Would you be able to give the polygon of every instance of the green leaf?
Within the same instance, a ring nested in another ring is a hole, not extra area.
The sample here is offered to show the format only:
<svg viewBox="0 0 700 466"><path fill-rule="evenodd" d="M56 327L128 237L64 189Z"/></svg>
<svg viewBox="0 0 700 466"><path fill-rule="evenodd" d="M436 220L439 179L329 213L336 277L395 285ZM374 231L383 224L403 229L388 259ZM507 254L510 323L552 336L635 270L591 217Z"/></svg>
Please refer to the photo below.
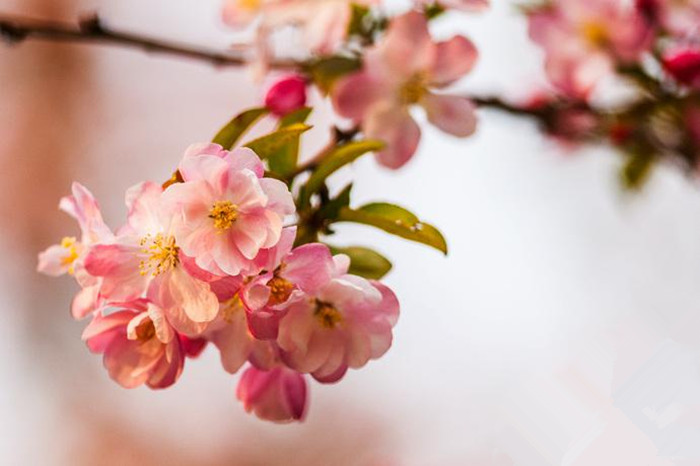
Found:
<svg viewBox="0 0 700 466"><path fill-rule="evenodd" d="M351 6L352 10L352 14L351 19L348 26L348 35L356 35L364 37L368 34L368 31L366 19L370 11L368 7L363 5L359 5L354 3Z"/></svg>
<svg viewBox="0 0 700 466"><path fill-rule="evenodd" d="M297 137L281 147L281 148L268 156L268 164L271 171L283 177L291 173L295 170L297 164L299 151L299 134ZM304 107L288 114L281 118L278 125L278 129L285 128L295 124L301 124L305 122L312 110L310 107Z"/></svg>
<svg viewBox="0 0 700 466"><path fill-rule="evenodd" d="M620 178L623 188L632 191L641 189L650 176L654 162L654 156L647 153L629 153L620 172Z"/></svg>
<svg viewBox="0 0 700 466"><path fill-rule="evenodd" d="M325 156L318 166L312 173L305 186L301 203L305 205L309 198L321 188L328 177L337 170L350 163L366 153L376 151L383 149L385 145L382 141L372 140L351 142L334 148L327 156Z"/></svg>
<svg viewBox="0 0 700 466"><path fill-rule="evenodd" d="M447 246L444 236L432 225L422 222L411 212L401 207L386 203L371 203L357 209L343 208L339 211L338 221L353 222L373 226L400 237L427 245L447 254Z"/></svg>
<svg viewBox="0 0 700 466"><path fill-rule="evenodd" d="M318 87L323 93L328 93L336 80L343 76L359 70L362 66L359 58L353 57L335 56L331 56L317 59L306 66L306 71L311 76Z"/></svg>
<svg viewBox="0 0 700 466"><path fill-rule="evenodd" d="M308 117L313 109L309 107L303 107L287 114L280 118L278 128L286 127L296 123L305 123Z"/></svg>
<svg viewBox="0 0 700 466"><path fill-rule="evenodd" d="M349 273L361 276L365 278L378 280L384 277L392 268L392 263L381 254L369 248L355 246L342 248L330 246L332 254L346 254L350 259L350 264Z"/></svg>
<svg viewBox="0 0 700 466"><path fill-rule="evenodd" d="M284 148L285 145L298 141L299 135L311 129L311 126L301 123L295 123L249 142L245 146L251 148L262 159L267 159L270 157L274 157L277 152Z"/></svg>
<svg viewBox="0 0 700 466"><path fill-rule="evenodd" d="M247 130L263 116L269 112L266 108L253 108L238 115L230 121L217 133L212 142L220 145L225 149L230 150Z"/></svg>

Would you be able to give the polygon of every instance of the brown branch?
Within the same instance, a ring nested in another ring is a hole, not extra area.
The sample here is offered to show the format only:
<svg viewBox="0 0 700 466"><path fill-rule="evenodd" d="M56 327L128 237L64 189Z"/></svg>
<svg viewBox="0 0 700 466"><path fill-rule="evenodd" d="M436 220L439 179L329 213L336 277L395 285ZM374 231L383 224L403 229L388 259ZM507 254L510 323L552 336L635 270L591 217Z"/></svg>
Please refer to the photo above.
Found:
<svg viewBox="0 0 700 466"><path fill-rule="evenodd" d="M250 61L242 55L194 47L189 45L179 43L163 41L131 33L118 31L105 26L96 14L92 14L78 21L77 25L53 21L46 21L0 14L0 36L12 45L30 39L66 42L120 45L126 47L139 49L152 53L157 53L178 56L195 60L204 61L216 66L244 66ZM281 69L295 69L301 67L303 63L290 60L279 60L270 63L270 68Z"/></svg>

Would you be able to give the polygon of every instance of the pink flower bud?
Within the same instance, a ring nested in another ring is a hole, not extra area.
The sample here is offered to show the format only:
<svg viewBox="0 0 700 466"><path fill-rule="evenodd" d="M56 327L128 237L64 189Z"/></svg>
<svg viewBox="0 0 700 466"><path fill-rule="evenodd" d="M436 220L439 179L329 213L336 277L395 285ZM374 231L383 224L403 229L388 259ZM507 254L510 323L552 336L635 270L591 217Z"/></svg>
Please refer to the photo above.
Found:
<svg viewBox="0 0 700 466"><path fill-rule="evenodd" d="M277 367L267 371L263 371L251 366L245 371L240 380L237 389L237 398L242 401L247 412L252 412L259 418L276 422L289 422L303 419L307 400L307 391L306 382L303 375L285 367Z"/></svg>
<svg viewBox="0 0 700 466"><path fill-rule="evenodd" d="M279 80L269 89L265 98L265 105L275 116L283 116L296 110L304 106L306 102L306 81L301 77L297 75L290 75Z"/></svg>
<svg viewBox="0 0 700 466"><path fill-rule="evenodd" d="M694 87L700 87L700 49L683 48L667 53L663 58L663 65L667 72L679 83Z"/></svg>

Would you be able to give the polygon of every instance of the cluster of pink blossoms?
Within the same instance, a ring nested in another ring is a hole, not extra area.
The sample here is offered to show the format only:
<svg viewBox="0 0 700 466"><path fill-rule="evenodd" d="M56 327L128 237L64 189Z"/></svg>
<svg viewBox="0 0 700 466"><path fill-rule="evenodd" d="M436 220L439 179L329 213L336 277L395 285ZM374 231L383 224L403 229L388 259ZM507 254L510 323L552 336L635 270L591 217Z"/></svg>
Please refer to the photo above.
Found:
<svg viewBox="0 0 700 466"><path fill-rule="evenodd" d="M696 0L554 0L543 7L534 8L529 16L529 31L533 40L543 47L546 55L546 71L550 80L558 90L571 97L587 98L601 80L625 68L644 67L644 59L659 54L663 66L680 84L697 86L700 79L700 1Z"/></svg>
<svg viewBox="0 0 700 466"><path fill-rule="evenodd" d="M130 188L126 194L127 224L113 233L105 224L95 199L85 187L74 183L72 195L62 199L59 207L79 221L81 238L65 238L39 255L39 270L50 275L73 274L81 288L71 307L75 319L91 318L82 336L92 352L103 354L104 364L112 379L128 389L144 384L152 388L165 388L176 382L182 372L186 358L198 356L209 341L218 348L224 369L232 374L249 363L239 382L237 394L247 410L264 419L282 422L302 419L307 403L306 373L322 383L337 382L349 368L359 368L388 351L400 309L394 293L381 283L348 274L349 258L343 255L332 256L327 246L316 242L294 248L296 227L284 227L285 219L296 213L292 197L285 183L264 176L264 165L253 151L242 147L229 152L214 144L191 145L177 168L180 181L163 187L149 181Z"/></svg>

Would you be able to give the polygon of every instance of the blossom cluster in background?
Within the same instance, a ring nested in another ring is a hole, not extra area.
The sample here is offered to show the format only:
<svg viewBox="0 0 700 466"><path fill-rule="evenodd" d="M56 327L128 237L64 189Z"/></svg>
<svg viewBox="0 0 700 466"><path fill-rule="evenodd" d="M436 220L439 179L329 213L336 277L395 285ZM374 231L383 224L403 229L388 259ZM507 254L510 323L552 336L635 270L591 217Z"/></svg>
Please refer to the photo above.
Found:
<svg viewBox="0 0 700 466"><path fill-rule="evenodd" d="M640 184L647 176L650 168L657 160L670 159L696 173L700 159L700 142L697 116L700 110L700 1L650 0L553 0L526 7L530 37L543 48L545 56L545 70L554 91L548 98L539 100L533 112L543 120L548 130L557 137L569 140L609 141L627 153L627 162L623 170L623 181L632 186ZM615 81L633 90L626 102L611 105L608 90Z"/></svg>

